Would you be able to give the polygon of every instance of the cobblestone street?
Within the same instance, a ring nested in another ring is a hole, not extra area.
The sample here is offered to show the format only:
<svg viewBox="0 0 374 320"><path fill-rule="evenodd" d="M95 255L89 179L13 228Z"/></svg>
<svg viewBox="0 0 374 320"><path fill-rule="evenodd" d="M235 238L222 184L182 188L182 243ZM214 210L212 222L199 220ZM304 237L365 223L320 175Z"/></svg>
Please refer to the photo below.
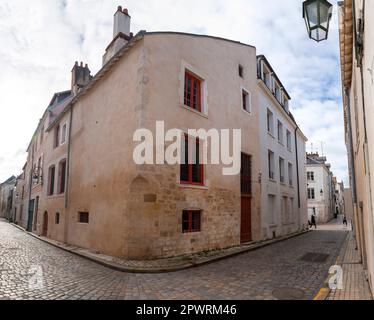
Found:
<svg viewBox="0 0 374 320"><path fill-rule="evenodd" d="M315 231L244 254L200 267L171 273L157 274L132 274L115 271L49 245L27 234L4 221L0 221L0 261L1 277L0 299L275 299L273 293L275 289L291 288L287 292L297 289L299 295L302 289L303 295L297 297L310 300L316 295L326 278L329 267L335 263L341 247L347 235L345 231ZM29 284L33 271L32 266L41 266L43 274L43 288L30 289ZM325 262L310 262L300 259L308 252L328 254Z"/></svg>

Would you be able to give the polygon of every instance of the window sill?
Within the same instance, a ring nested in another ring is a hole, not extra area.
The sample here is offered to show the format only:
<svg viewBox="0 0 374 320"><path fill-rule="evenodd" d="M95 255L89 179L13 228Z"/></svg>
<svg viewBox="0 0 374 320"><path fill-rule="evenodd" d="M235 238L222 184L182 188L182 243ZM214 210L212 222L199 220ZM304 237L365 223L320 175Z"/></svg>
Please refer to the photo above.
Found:
<svg viewBox="0 0 374 320"><path fill-rule="evenodd" d="M269 178L268 179L270 182L277 183L277 181L275 179Z"/></svg>
<svg viewBox="0 0 374 320"><path fill-rule="evenodd" d="M271 136L274 140L275 138L275 137L272 133L268 131L269 132L267 132L269 136Z"/></svg>
<svg viewBox="0 0 374 320"><path fill-rule="evenodd" d="M278 227L278 225L273 223L271 224L269 224L268 227L270 228L274 228Z"/></svg>
<svg viewBox="0 0 374 320"><path fill-rule="evenodd" d="M242 108L241 110L246 114L249 116L253 115L252 114L252 112L244 109Z"/></svg>
<svg viewBox="0 0 374 320"><path fill-rule="evenodd" d="M58 195L47 195L47 200L50 199L59 199L64 198L65 194L60 194Z"/></svg>
<svg viewBox="0 0 374 320"><path fill-rule="evenodd" d="M180 107L183 109L187 110L196 114L204 118L208 119L208 114L204 113L200 111L198 111L190 107L183 104L180 104Z"/></svg>
<svg viewBox="0 0 374 320"><path fill-rule="evenodd" d="M201 233L201 230L197 231L185 231L183 232L182 230L182 234L185 235L195 235Z"/></svg>
<svg viewBox="0 0 374 320"><path fill-rule="evenodd" d="M287 150L291 153L294 151L292 149L287 147Z"/></svg>
<svg viewBox="0 0 374 320"><path fill-rule="evenodd" d="M189 184L177 183L177 186L183 188L199 189L202 190L208 190L208 187L205 185L199 185Z"/></svg>
<svg viewBox="0 0 374 320"><path fill-rule="evenodd" d="M284 147L285 146L283 142L279 140L278 139L278 143Z"/></svg>

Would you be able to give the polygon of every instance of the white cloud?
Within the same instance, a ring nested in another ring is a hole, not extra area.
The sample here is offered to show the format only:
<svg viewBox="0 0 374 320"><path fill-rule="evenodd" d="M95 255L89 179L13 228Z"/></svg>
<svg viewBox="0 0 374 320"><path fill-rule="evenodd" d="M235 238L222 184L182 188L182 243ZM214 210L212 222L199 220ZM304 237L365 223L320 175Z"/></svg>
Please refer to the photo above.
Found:
<svg viewBox="0 0 374 320"><path fill-rule="evenodd" d="M112 37L112 17L117 5L127 5L132 17L132 32L144 29L150 31L163 30L202 33L229 38L256 46L259 53L265 54L292 97L291 107L303 131L316 146L320 140L325 142L325 153L332 164L332 168L340 179L347 179L346 153L344 145L343 122L340 99L340 77L337 26L335 21L328 41L318 44L308 39L302 17L300 0L204 0L158 0L128 0L123 3L112 0L33 0L32 6L27 0L0 2L0 181L20 172L25 160L25 150L40 118L54 92L67 89L70 85L70 72L75 60L87 62L94 74L100 69L102 53Z"/></svg>

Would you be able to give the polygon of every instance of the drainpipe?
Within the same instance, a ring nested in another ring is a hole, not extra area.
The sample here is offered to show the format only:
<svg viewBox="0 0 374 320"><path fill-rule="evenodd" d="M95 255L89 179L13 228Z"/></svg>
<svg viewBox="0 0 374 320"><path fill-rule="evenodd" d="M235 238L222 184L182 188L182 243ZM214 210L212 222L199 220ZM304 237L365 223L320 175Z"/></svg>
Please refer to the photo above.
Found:
<svg viewBox="0 0 374 320"><path fill-rule="evenodd" d="M299 210L301 208L300 193L300 186L299 169L298 151L297 136L297 132L299 129L298 125L297 127L296 125L295 132L295 144L296 162L297 180L297 188L298 202L298 206Z"/></svg>
<svg viewBox="0 0 374 320"><path fill-rule="evenodd" d="M32 224L31 226L31 230L28 230L30 215L29 217L30 207L31 198L32 184L32 180L34 161L34 143L31 144L32 148L31 164L31 168L29 176L29 192L27 210L27 221L26 230L28 231L32 231Z"/></svg>
<svg viewBox="0 0 374 320"><path fill-rule="evenodd" d="M68 144L67 148L68 148L66 165L67 163L66 174L66 178L65 199L65 216L64 237L64 242L67 242L68 228L69 217L67 209L68 208L69 200L69 196L70 168L71 148L71 138L72 130L73 112L73 108L70 108L69 126L68 135Z"/></svg>
<svg viewBox="0 0 374 320"><path fill-rule="evenodd" d="M349 95L348 88L347 90L346 88L345 93L347 104L347 111L348 131L349 147L350 167L351 175L352 195L353 199L352 199L354 204L357 204L357 196L356 181L356 177L354 159L353 139L352 128L351 109Z"/></svg>

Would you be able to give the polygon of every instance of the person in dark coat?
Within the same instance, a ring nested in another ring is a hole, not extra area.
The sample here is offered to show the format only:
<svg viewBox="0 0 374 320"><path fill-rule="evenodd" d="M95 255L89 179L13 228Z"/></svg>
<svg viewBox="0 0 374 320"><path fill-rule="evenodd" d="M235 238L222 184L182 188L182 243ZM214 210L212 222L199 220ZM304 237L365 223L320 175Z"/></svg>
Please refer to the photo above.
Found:
<svg viewBox="0 0 374 320"><path fill-rule="evenodd" d="M317 229L316 220L316 218L314 214L311 216L311 228L314 224L315 229Z"/></svg>
<svg viewBox="0 0 374 320"><path fill-rule="evenodd" d="M343 220L343 225L347 226L348 225L347 220L345 214Z"/></svg>

